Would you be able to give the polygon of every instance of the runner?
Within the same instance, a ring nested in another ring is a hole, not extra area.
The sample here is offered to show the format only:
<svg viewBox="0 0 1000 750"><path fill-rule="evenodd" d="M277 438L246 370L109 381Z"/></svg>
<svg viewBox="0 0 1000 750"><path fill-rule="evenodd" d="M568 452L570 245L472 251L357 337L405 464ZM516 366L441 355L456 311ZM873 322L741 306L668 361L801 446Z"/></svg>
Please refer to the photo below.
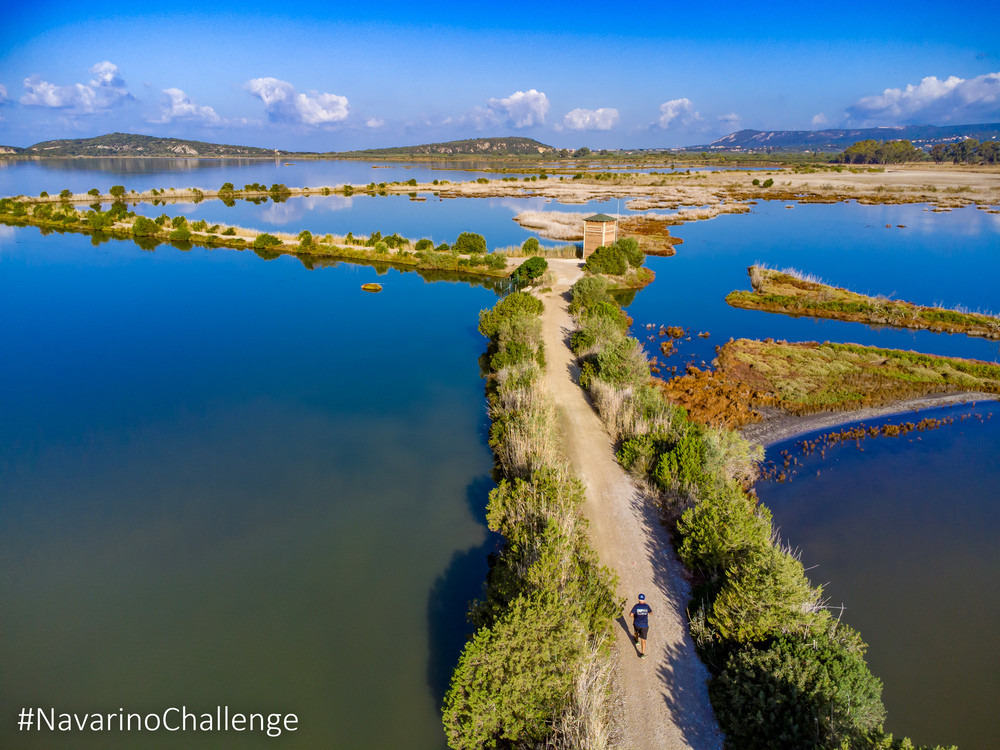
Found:
<svg viewBox="0 0 1000 750"><path fill-rule="evenodd" d="M640 593L638 596L638 603L633 606L630 615L633 619L633 623L635 631L634 641L639 646L639 657L644 659L645 655L646 640L648 632L648 616L652 611L650 607L646 604L644 594Z"/></svg>

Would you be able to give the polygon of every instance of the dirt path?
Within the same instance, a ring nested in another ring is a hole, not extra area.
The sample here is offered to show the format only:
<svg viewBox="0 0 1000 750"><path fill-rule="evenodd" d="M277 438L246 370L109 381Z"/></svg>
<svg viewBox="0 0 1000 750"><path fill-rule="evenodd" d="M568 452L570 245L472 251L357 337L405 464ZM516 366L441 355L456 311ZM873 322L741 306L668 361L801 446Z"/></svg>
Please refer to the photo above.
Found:
<svg viewBox="0 0 1000 750"><path fill-rule="evenodd" d="M722 743L706 692L707 671L698 659L686 626L685 608L690 591L663 527L616 461L610 437L577 381L578 368L566 342L573 326L568 311L568 288L582 273L578 261L554 260L548 261L557 278L550 292L541 295L545 305L543 319L546 359L546 385L559 410L561 435L566 453L586 486L585 513L590 522L590 537L602 563L614 569L620 578L620 595L626 598L629 610L641 591L652 609L646 659L640 660L629 636L626 612L615 625L619 688L624 706L622 747L637 750L648 748L721 748Z"/></svg>

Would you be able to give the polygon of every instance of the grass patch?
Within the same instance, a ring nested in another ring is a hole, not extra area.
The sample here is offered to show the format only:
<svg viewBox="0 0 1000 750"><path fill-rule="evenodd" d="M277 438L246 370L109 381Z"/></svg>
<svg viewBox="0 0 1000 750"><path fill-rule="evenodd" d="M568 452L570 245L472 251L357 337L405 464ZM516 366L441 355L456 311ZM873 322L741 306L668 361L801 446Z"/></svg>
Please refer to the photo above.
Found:
<svg viewBox="0 0 1000 750"><path fill-rule="evenodd" d="M962 334L993 339L1000 339L1000 317L990 314L938 307L922 306L909 302L859 294L845 289L825 284L816 278L791 269L778 270L756 265L748 269L753 291L732 291L726 298L727 303L735 307L781 313L796 316L809 316L878 325Z"/></svg>

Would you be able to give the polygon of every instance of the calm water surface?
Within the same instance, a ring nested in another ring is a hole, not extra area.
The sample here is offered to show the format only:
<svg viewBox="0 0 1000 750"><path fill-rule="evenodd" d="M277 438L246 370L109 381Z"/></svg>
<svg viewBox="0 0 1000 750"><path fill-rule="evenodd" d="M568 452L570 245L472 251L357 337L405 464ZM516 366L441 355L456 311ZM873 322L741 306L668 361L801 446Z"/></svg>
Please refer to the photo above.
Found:
<svg viewBox="0 0 1000 750"><path fill-rule="evenodd" d="M482 585L489 542L482 518L492 461L484 440L485 416L477 359L485 344L475 329L478 311L496 300L491 291L463 284L426 283L418 275L348 266L307 271L293 258L264 262L251 253L161 250L146 253L128 241L92 247L85 236L40 237L35 228L0 232L0 352L0 585L5 600L0 619L0 704L57 706L68 711L148 710L182 704L199 709L229 704L235 710L296 712L302 729L281 742L290 747L443 747L438 704L464 637L466 604ZM46 747L135 747L134 739L86 734L46 738ZM261 738L187 735L186 747L263 747ZM0 720L3 747L38 747L37 738L13 732L8 710ZM379 296L362 293L359 285L377 278L386 288ZM176 746L176 737L144 737L143 746Z"/></svg>
<svg viewBox="0 0 1000 750"><path fill-rule="evenodd" d="M824 463L813 457L790 484L758 487L785 539L798 548L814 582L824 585L832 604L846 606L845 617L870 644L870 667L883 680L889 730L922 743L958 744L965 749L1000 746L1000 729L993 709L1000 698L1000 649L995 630L1000 618L1000 462L1000 406L976 409L976 414L997 413L990 421L969 420L931 433L865 442L864 452L842 446ZM665 364L712 361L715 345L734 337L843 341L998 361L998 342L952 335L873 328L859 324L784 316L730 308L721 300L731 289L750 288L745 267L759 261L775 267L795 267L851 289L929 304L940 303L1000 311L1000 217L970 208L935 214L921 206L803 205L761 202L750 216L726 216L674 229L685 241L674 258L649 258L658 278L628 307L640 335L649 335L645 324L681 325L712 336L680 342L680 353ZM646 342L650 352L658 355L658 336ZM771 457L788 445L771 448Z"/></svg>
<svg viewBox="0 0 1000 750"><path fill-rule="evenodd" d="M971 418L934 431L862 441L863 452L850 443L827 449L825 461L817 454L799 459L804 464L789 484L761 483L757 492L772 511L783 536L799 549L812 581L823 585L831 606L846 605L842 618L860 631L870 645L868 660L873 672L885 682L884 699L888 713L886 729L921 743L987 749L1000 745L996 709L1000 688L1000 649L997 644L997 625L1000 621L1000 466L996 459L1000 438L1000 404L927 411L928 416L973 414ZM902 421L898 417L870 421L872 425ZM769 457L793 445L774 445Z"/></svg>
<svg viewBox="0 0 1000 750"><path fill-rule="evenodd" d="M91 247L87 238L0 228L0 310L4 315L0 377L0 577L6 600L0 623L0 703L66 703L69 709L225 702L301 714L300 745L440 747L442 740L436 707L463 638L465 602L479 590L489 543L481 518L489 485L475 314L494 300L490 291L459 284L425 284L417 275L389 271L383 295L363 295L358 288L377 272L345 265L310 272L288 257L265 263L248 252L161 249L147 254L127 242ZM922 742L962 743L966 749L998 745L996 722L987 709L1000 698L996 625L1000 613L996 461L1000 443L998 416L911 437L845 448L790 483L759 488L787 537L869 643L873 671L884 680L890 730ZM1000 217L970 208L935 214L923 206L808 205L760 202L750 215L723 216L672 230L685 240L673 258L649 258L658 279L628 306L642 337L648 325L683 325L693 336L666 365L711 362L715 346L733 337L847 341L998 361L998 342L736 310L722 302L731 289L748 288L747 265L793 266L837 285L919 302L1000 311ZM519 244L529 235L510 219L521 210L614 211L609 202L564 207L538 198L410 201L405 197L329 196L229 209L217 202L145 209L284 231L392 233L450 242L461 231L480 231L492 246ZM123 184L136 188L257 182L297 185L444 178L427 167L375 169L368 163L177 162L108 167L24 165L0 170L0 194Z"/></svg>

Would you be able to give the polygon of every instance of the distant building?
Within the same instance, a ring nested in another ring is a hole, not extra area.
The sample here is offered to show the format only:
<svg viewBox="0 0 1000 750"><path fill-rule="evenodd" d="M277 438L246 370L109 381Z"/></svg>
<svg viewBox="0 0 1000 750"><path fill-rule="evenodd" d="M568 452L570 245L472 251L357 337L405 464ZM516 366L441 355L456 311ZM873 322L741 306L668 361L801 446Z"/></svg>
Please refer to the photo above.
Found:
<svg viewBox="0 0 1000 750"><path fill-rule="evenodd" d="M584 236L583 257L587 259L599 246L610 245L616 241L617 220L613 217L603 214L596 214L584 219Z"/></svg>

